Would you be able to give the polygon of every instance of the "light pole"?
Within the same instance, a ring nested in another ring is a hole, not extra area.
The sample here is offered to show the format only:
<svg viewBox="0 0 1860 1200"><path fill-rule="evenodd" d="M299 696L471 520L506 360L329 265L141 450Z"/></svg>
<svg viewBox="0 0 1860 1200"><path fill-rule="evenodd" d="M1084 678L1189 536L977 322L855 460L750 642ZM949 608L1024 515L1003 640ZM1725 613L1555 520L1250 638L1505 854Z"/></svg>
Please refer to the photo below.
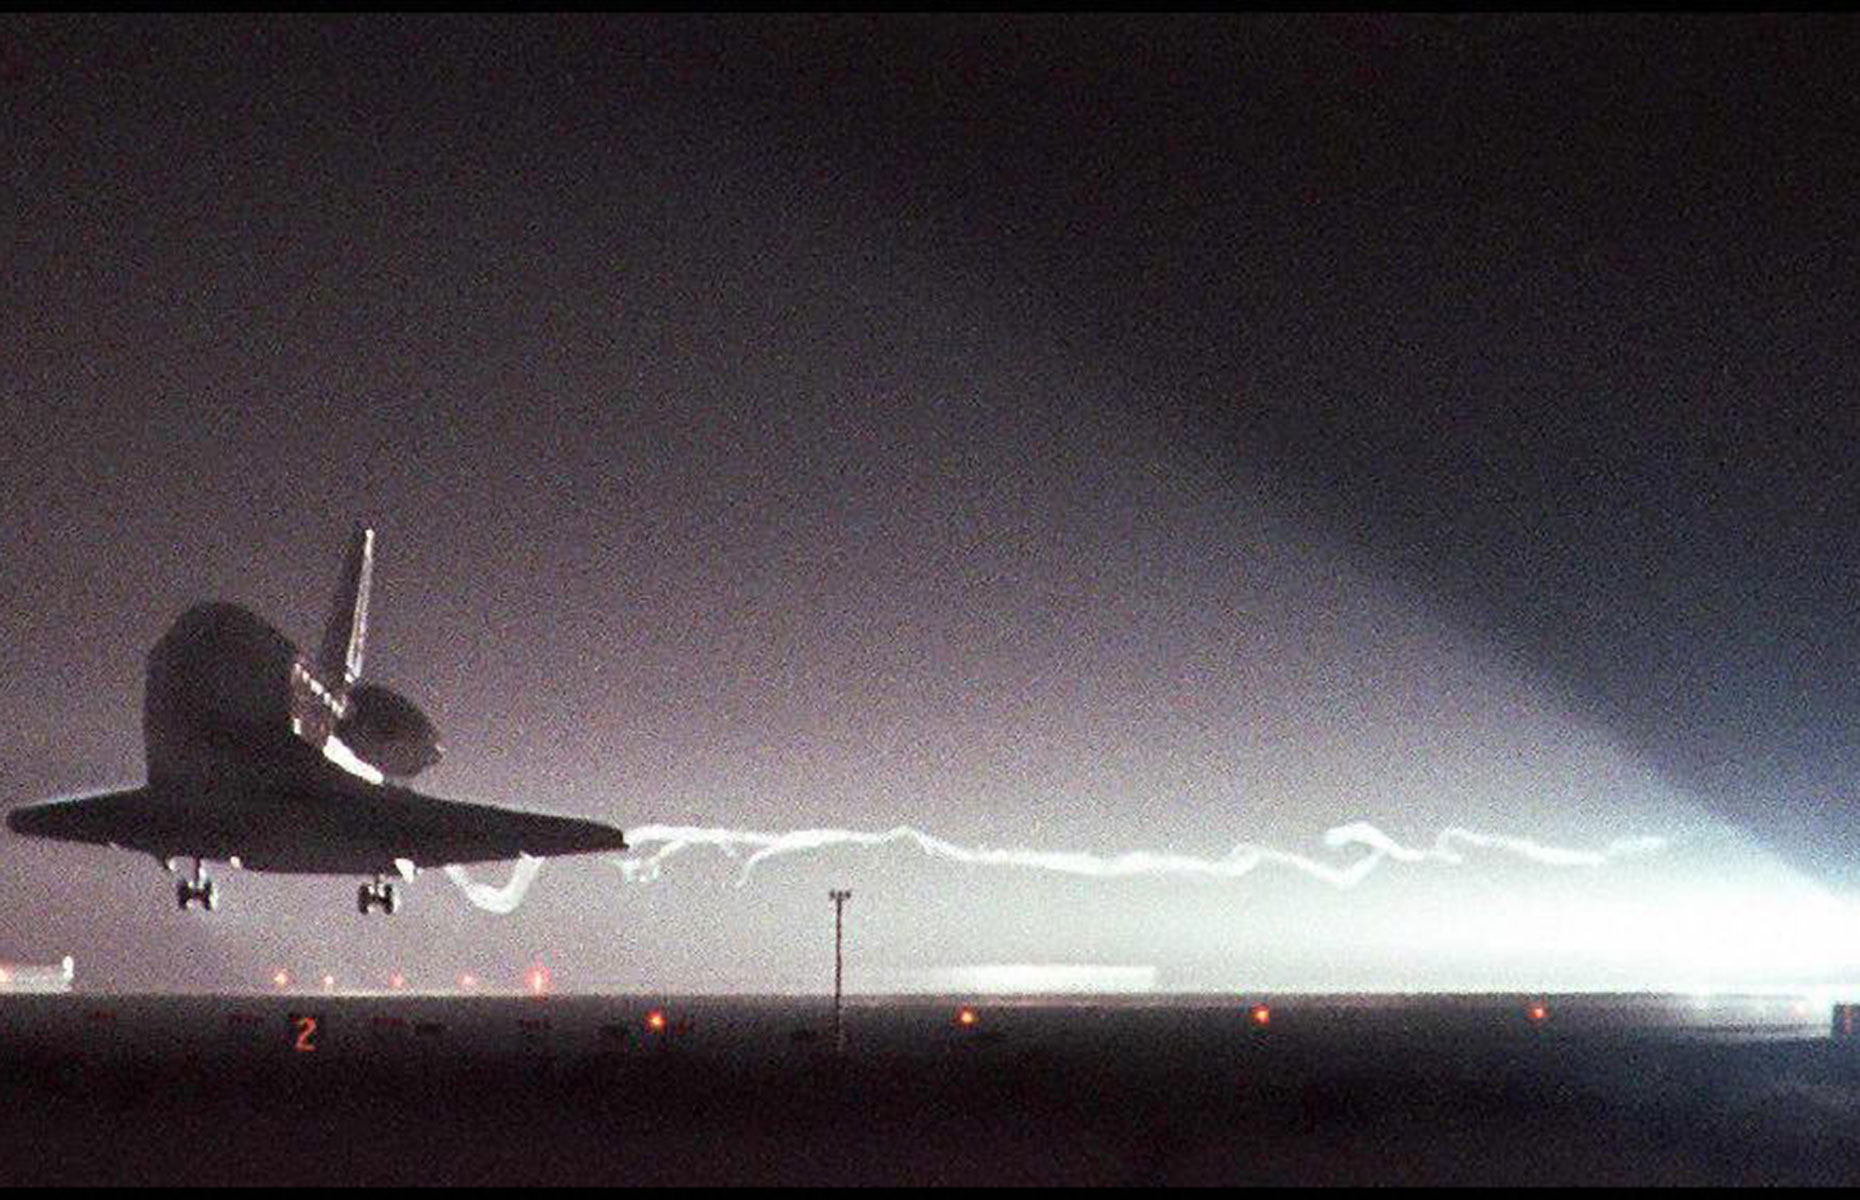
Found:
<svg viewBox="0 0 1860 1200"><path fill-rule="evenodd" d="M851 890L834 889L828 894L835 905L835 967L834 990L834 1037L836 1054L844 1055L845 1041L842 1011L843 983L843 912L845 904L851 897Z"/></svg>

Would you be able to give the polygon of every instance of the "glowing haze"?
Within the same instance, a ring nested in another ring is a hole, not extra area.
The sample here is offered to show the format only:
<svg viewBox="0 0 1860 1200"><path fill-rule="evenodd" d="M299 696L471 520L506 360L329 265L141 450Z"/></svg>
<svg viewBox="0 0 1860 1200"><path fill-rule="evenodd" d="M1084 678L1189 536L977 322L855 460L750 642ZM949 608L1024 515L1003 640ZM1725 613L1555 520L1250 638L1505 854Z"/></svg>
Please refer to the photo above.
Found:
<svg viewBox="0 0 1860 1200"><path fill-rule="evenodd" d="M0 18L14 243L0 286L6 312L0 759L8 804L140 780L141 657L176 613L203 596L243 602L301 641L320 625L345 533L361 518L380 530L367 674L420 701L449 748L421 789L619 823L634 855L429 875L392 920L353 912L353 882L222 873L222 912L181 914L154 863L97 850L8 841L0 959L77 960L79 986L266 987L274 969L336 986L518 987L542 963L554 988L813 990L831 980L832 887L851 887L849 983L857 991L927 982L1078 989L1691 987L1826 982L1859 973L1840 795L1854 752L1849 545L1837 535L1851 480L1830 467L1855 373L1839 279L1813 252L1851 144L1731 190L1717 184L1772 145L1818 145L1824 41L1814 28L1696 30L1652 83L1638 69L1676 30L1647 24L1514 21L59 19ZM1750 396L1784 395L1818 434L1783 431ZM1699 199L1747 195L1760 236ZM1768 97L1763 138L1724 96ZM1800 93L1768 87L1772 58Z"/></svg>

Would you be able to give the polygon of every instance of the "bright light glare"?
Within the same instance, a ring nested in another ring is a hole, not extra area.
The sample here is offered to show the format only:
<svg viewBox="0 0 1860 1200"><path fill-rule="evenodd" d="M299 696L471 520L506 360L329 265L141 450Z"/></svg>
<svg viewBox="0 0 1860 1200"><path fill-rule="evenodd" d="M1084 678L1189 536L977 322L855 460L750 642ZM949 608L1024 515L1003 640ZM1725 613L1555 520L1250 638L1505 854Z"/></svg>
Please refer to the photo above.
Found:
<svg viewBox="0 0 1860 1200"><path fill-rule="evenodd" d="M1791 874L1733 881L1696 877L1687 873L1643 890L1599 889L1589 895L1563 894L1551 903L1533 895L1495 896L1490 904L1455 911L1452 921L1416 922L1391 936L1416 955L1446 955L1479 964L1482 974L1521 983L1586 991L1597 977L1617 989L1684 992L1705 1008L1716 993L1824 986L1860 973L1860 904Z"/></svg>
<svg viewBox="0 0 1860 1200"><path fill-rule="evenodd" d="M378 786L386 781L382 772L356 755L354 751L332 733L326 739L322 747L324 757L346 772Z"/></svg>
<svg viewBox="0 0 1860 1200"><path fill-rule="evenodd" d="M290 977L287 971L283 969L277 969L272 976L272 981L275 987L281 989L288 987L290 983Z"/></svg>
<svg viewBox="0 0 1860 1200"><path fill-rule="evenodd" d="M647 1027L654 1033L663 1032L667 1025L667 1019L662 1011L654 1010L646 1018Z"/></svg>
<svg viewBox="0 0 1860 1200"><path fill-rule="evenodd" d="M965 1007L958 1012L957 1019L958 1024L964 1027L973 1027L979 1022L979 1017L974 1009Z"/></svg>

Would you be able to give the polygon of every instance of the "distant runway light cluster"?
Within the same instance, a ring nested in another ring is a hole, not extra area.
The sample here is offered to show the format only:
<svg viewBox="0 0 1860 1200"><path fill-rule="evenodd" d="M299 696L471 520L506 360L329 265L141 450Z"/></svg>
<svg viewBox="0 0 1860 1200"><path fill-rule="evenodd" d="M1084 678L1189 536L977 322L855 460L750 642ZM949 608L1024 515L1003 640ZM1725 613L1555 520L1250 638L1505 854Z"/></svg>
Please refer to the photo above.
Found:
<svg viewBox="0 0 1860 1200"><path fill-rule="evenodd" d="M1135 850L1107 856L1082 852L960 846L904 825L881 833L838 829L809 829L780 834L712 827L653 825L631 830L627 835L638 856L614 861L629 881L648 882L659 878L668 859L692 847L712 847L733 858L746 854L736 885L745 886L759 865L774 858L847 846L870 848L894 844L913 845L928 857L964 864L1033 870L1096 878L1163 876L1239 879L1268 864L1289 867L1343 890L1358 885L1385 862L1462 864L1467 850L1497 851L1550 867L1598 867L1616 859L1651 854L1666 848L1666 840L1654 836L1620 840L1596 850L1560 848L1521 838L1484 834L1454 827L1442 831L1428 847L1406 847L1364 821L1328 830L1322 841L1331 850L1361 849L1367 852L1352 862L1340 864L1244 842L1219 859Z"/></svg>

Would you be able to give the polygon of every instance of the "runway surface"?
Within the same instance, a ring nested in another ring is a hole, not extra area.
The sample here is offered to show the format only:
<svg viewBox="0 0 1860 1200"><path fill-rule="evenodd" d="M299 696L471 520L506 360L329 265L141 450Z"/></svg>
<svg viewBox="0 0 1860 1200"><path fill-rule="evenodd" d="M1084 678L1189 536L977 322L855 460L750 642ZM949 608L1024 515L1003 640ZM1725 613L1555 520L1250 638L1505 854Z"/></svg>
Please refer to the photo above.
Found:
<svg viewBox="0 0 1860 1200"><path fill-rule="evenodd" d="M1860 1042L1830 1036L1830 1009L1810 998L1617 996L855 998L845 1011L845 1053L836 1053L829 1001L739 997L347 995L313 993L236 996L0 995L0 1155L12 1184L893 1183L1483 1183L1844 1184L1860 1181Z"/></svg>

